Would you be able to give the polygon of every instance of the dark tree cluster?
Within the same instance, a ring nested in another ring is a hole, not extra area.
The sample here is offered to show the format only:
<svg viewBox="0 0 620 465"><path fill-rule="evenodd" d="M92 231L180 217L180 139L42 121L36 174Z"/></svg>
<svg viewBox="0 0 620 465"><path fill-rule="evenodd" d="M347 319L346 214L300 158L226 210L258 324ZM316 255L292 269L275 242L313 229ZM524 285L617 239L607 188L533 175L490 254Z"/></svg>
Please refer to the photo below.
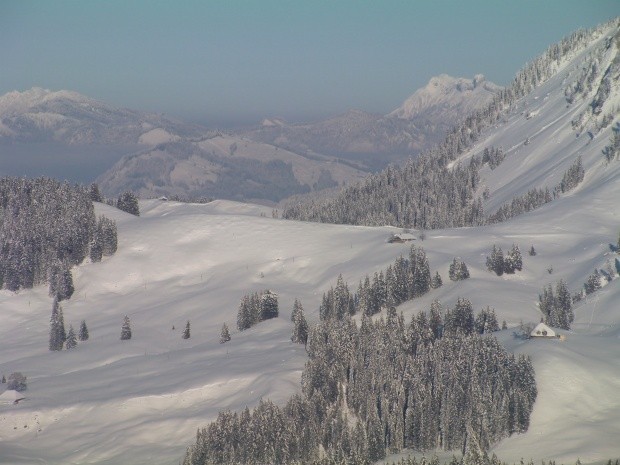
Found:
<svg viewBox="0 0 620 465"><path fill-rule="evenodd" d="M576 160L569 168L564 174L558 188L563 194L575 188L584 179L585 171L583 167L582 162L581 156L578 156Z"/></svg>
<svg viewBox="0 0 620 465"><path fill-rule="evenodd" d="M579 155L576 160L563 175L561 182L553 188L552 193L548 188L542 189L531 189L524 195L515 197L510 202L503 205L493 214L487 218L487 223L491 224L502 222L519 215L533 210L545 204L550 202L561 194L568 192L576 187L584 179L585 171L583 167L581 158Z"/></svg>
<svg viewBox="0 0 620 465"><path fill-rule="evenodd" d="M454 258L452 263L450 264L449 271L449 278L453 281L458 281L470 278L470 274L465 262L458 258Z"/></svg>
<svg viewBox="0 0 620 465"><path fill-rule="evenodd" d="M140 214L139 209L138 200L136 196L133 192L128 191L121 194L118 199L116 203L116 207L120 210L131 214L137 216Z"/></svg>
<svg viewBox="0 0 620 465"><path fill-rule="evenodd" d="M61 351L63 347L69 350L74 348L78 345L78 340L83 342L89 340L89 332L85 320L82 320L80 326L78 334L77 335L71 324L67 333L65 327L63 309L59 303L59 299L54 298L52 306L52 311L50 319L49 342L49 351Z"/></svg>
<svg viewBox="0 0 620 465"><path fill-rule="evenodd" d="M0 186L0 286L13 291L23 288L29 288L47 281L50 285L50 293L62 300L71 296L73 285L70 270L72 266L81 263L88 254L96 225L96 220L92 203L87 189L45 178L30 179L18 178L1 178Z"/></svg>
<svg viewBox="0 0 620 465"><path fill-rule="evenodd" d="M614 158L620 160L620 122L615 125L612 131L612 136L608 145L603 148L602 152L607 162L611 162Z"/></svg>
<svg viewBox="0 0 620 465"><path fill-rule="evenodd" d="M539 308L544 315L546 324L550 326L569 330L570 326L574 319L574 313L572 307L573 300L566 284L562 279L556 284L555 293L551 284L544 288L542 294L539 294Z"/></svg>
<svg viewBox="0 0 620 465"><path fill-rule="evenodd" d="M586 295L591 294L602 288L601 280L601 276L599 271L595 269L594 271L588 278L584 284L584 290Z"/></svg>
<svg viewBox="0 0 620 465"><path fill-rule="evenodd" d="M554 197L552 193L548 188L542 189L533 188L523 195L515 197L509 202L503 205L494 213L487 218L487 223L492 224L502 222L519 215L533 210L543 205L552 201Z"/></svg>
<svg viewBox="0 0 620 465"><path fill-rule="evenodd" d="M513 433L526 431L537 392L531 360L526 356L509 354L493 336L480 336L478 322L492 320L489 309L475 319L469 302L461 298L454 309L448 311L442 321L440 305L436 302L430 313L421 312L408 323L391 308L386 316L373 321L363 314L359 327L350 317L324 319L311 330L307 347L309 358L302 375L302 394L292 396L283 408L263 400L252 412L247 408L241 412L222 411L215 422L197 431L196 443L188 448L183 465L214 464L249 464L336 463L369 464L403 448L461 450L468 456L485 451L493 443Z"/></svg>
<svg viewBox="0 0 620 465"><path fill-rule="evenodd" d="M505 158L505 154L501 148L489 147L491 148L485 148L483 152L482 159L482 164L487 163L490 169L492 170L499 166Z"/></svg>
<svg viewBox="0 0 620 465"><path fill-rule="evenodd" d="M499 276L503 275L504 273L509 274L513 274L517 271L522 271L523 264L522 261L522 256L518 245L514 244L509 252L504 256L502 249L494 244L492 250L491 255L486 257L486 265L488 270L494 272Z"/></svg>
<svg viewBox="0 0 620 465"><path fill-rule="evenodd" d="M389 224L406 228L429 229L479 225L484 221L481 199L475 195L479 183L478 166L470 164L449 169L433 153L422 156L415 160L410 160L402 167L391 166L380 173L368 176L364 181L344 188L335 198L303 201L287 206L283 213L283 218L300 220L342 224L384 225Z"/></svg>
<svg viewBox="0 0 620 465"><path fill-rule="evenodd" d="M241 300L237 316L237 328L241 331L245 330L262 321L273 318L277 318L279 313L278 304L278 295L270 290L266 290L261 292L257 292L250 295L245 295Z"/></svg>
<svg viewBox="0 0 620 465"><path fill-rule="evenodd" d="M102 257L113 255L117 249L117 230L115 221L112 220L102 215L98 219L91 243L90 254L91 261L96 262L101 261Z"/></svg>
<svg viewBox="0 0 620 465"><path fill-rule="evenodd" d="M348 315L359 313L369 316L379 313L383 309L398 305L404 302L425 294L432 288L440 287L442 283L441 278L437 272L432 278L427 257L423 248L412 246L407 258L400 256L385 271L375 272L371 279L368 275L360 281L356 293L352 293L342 276L338 277L336 285L323 295L322 302L319 309L320 318L324 320L333 318L341 319Z"/></svg>
<svg viewBox="0 0 620 465"><path fill-rule="evenodd" d="M20 372L12 372L8 378L7 389L16 391L21 392L25 391L27 388L27 377ZM4 380L4 375L2 379ZM3 382L7 382L6 380Z"/></svg>

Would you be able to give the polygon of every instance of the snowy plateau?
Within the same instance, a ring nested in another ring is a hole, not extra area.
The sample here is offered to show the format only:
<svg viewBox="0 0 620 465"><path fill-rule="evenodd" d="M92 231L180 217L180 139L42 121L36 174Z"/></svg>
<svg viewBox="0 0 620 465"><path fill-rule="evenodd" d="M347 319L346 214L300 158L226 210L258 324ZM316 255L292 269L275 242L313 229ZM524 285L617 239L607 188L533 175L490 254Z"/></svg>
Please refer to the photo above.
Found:
<svg viewBox="0 0 620 465"><path fill-rule="evenodd" d="M143 199L139 218L98 203L95 211L117 220L119 241L117 254L98 263L85 262L73 269L75 295L63 304L65 323L77 327L83 318L89 323L90 339L71 351L51 352L47 349L51 304L46 285L16 292L0 291L0 374L21 372L28 377L27 397L16 405L0 405L0 464L178 464L197 433L223 409L239 410L268 398L281 405L300 388L300 376L307 358L303 346L291 342L290 314L295 297L301 300L311 324L317 321L321 297L341 274L352 287L365 275L384 269L400 255L407 255L410 244L388 244L387 237L401 229L309 223L272 218L270 208L224 200L195 204ZM451 308L459 297L470 299L476 312L490 305L509 328L494 334L509 351L530 354L535 369L538 394L528 431L502 440L490 450L507 463L555 459L558 463L603 463L620 455L620 278L616 278L574 305L575 321L562 340L514 338L521 323L539 323L538 296L543 286L564 279L572 291L580 290L590 274L620 256L614 252L620 230L620 159L606 161L603 153L617 124L620 93L618 70L600 115L590 111L595 89L568 104L565 89L582 74L583 68L595 58L601 71L618 62L618 22L603 29L576 54L564 60L555 74L509 108L499 123L482 134L475 146L460 156L462 164L488 146L503 147L506 158L495 170L482 169L480 189L490 189L484 208L487 213L533 188L554 187L579 155L582 159L586 177L575 189L533 211L495 225L427 231L425 240L415 242L426 251L431 267L445 277L443 286L398 307L408 319L437 299ZM239 300L247 293L269 289L279 294L280 316L241 332L234 330ZM523 252L523 272L499 277L486 270L485 259L494 243L506 250L515 242ZM472 277L458 283L447 280L449 266L455 256L465 261ZM119 341L124 315L131 318L133 335L130 341ZM231 342L219 344L219 332L224 322L231 328ZM189 319L192 328L191 339L181 339L182 328ZM614 122L601 129L600 119L612 113ZM533 244L538 255L525 254Z"/></svg>

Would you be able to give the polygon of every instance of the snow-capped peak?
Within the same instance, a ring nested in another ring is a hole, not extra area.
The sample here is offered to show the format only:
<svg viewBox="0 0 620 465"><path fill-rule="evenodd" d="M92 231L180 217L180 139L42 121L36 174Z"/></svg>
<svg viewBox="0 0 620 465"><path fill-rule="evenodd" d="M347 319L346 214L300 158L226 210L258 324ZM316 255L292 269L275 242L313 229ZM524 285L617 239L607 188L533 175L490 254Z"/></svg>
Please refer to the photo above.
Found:
<svg viewBox="0 0 620 465"><path fill-rule="evenodd" d="M430 79L427 85L414 93L398 108L386 116L410 120L426 111L431 110L450 108L456 110L461 114L465 114L479 107L491 98L501 87L485 79L484 75L480 74L475 75L473 79L452 77L446 74L441 74Z"/></svg>
<svg viewBox="0 0 620 465"><path fill-rule="evenodd" d="M95 101L84 96L76 92L64 90L57 91L53 91L39 87L34 87L22 92L16 90L0 96L0 115L4 115L28 112L39 105L53 101L64 100L69 100L78 103L95 103Z"/></svg>

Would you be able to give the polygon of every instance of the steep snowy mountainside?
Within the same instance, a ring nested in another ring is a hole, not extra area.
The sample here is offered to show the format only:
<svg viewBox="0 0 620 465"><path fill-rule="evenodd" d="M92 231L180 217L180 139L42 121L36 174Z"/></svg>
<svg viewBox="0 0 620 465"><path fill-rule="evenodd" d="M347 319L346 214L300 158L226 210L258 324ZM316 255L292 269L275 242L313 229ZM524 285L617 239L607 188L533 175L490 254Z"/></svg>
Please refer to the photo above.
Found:
<svg viewBox="0 0 620 465"><path fill-rule="evenodd" d="M566 57L556 74L513 105L498 124L484 132L473 148L460 157L459 161L466 162L473 155L480 154L485 147L502 147L506 157L503 162L492 171L486 166L481 173L481 189L489 187L490 197L484 204L485 213L490 214L517 195L521 195L534 188L553 188L559 184L565 171L580 155L586 172L583 184L577 190L586 189L590 182L598 185L604 178L611 182L617 175L612 164L608 166L602 154L604 147L609 144L620 115L620 46L617 27L599 37L575 56ZM583 86L584 92L571 96L571 89ZM583 73L594 68L599 70L594 73ZM605 98L598 98L604 92Z"/></svg>
<svg viewBox="0 0 620 465"><path fill-rule="evenodd" d="M386 115L373 114L359 110L351 110L343 114L321 121L304 124L288 124L281 120L268 119L259 127L246 134L250 138L299 151L310 151L357 158L366 161L372 170L384 166L391 161L401 161L441 140L447 130L472 111L486 106L500 87L484 79L483 75L477 75L474 79L458 78L442 75L431 79L427 86L417 91L398 108Z"/></svg>
<svg viewBox="0 0 620 465"><path fill-rule="evenodd" d="M126 190L132 190L144 198L176 195L193 198L210 197L275 203L288 196L336 186L363 177L364 173L352 163L344 164L334 158L318 154L303 155L268 144L229 134L219 134L212 137L163 143L145 151L124 157L98 179L102 191L114 196Z"/></svg>
<svg viewBox="0 0 620 465"><path fill-rule="evenodd" d="M0 141L38 142L49 141L61 142L74 145L79 144L139 144L148 145L190 136L194 137L206 133L205 129L198 126L173 121L158 115L114 107L72 91L53 91L36 87L22 92L16 91L10 92L0 97Z"/></svg>

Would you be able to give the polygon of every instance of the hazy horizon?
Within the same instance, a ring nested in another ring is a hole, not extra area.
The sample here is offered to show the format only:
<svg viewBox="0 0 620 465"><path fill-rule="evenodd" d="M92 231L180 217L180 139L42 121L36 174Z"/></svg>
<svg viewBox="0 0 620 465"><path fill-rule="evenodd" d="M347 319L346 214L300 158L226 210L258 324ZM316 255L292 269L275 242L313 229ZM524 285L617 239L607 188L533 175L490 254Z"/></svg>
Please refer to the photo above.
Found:
<svg viewBox="0 0 620 465"><path fill-rule="evenodd" d="M522 66L564 36L581 27L592 27L620 13L617 2L609 0L587 2L571 0L503 2L477 1L411 2L407 1L369 2L288 2L278 1L194 2L79 2L66 0L53 2L6 1L0 7L0 37L5 45L0 52L4 70L0 93L37 87L72 90L116 106L164 114L168 116L213 127L232 127L258 123L263 117L280 117L290 121L310 121L356 109L378 113L388 113L435 75L444 74L471 78L479 72L498 85L507 85Z"/></svg>

